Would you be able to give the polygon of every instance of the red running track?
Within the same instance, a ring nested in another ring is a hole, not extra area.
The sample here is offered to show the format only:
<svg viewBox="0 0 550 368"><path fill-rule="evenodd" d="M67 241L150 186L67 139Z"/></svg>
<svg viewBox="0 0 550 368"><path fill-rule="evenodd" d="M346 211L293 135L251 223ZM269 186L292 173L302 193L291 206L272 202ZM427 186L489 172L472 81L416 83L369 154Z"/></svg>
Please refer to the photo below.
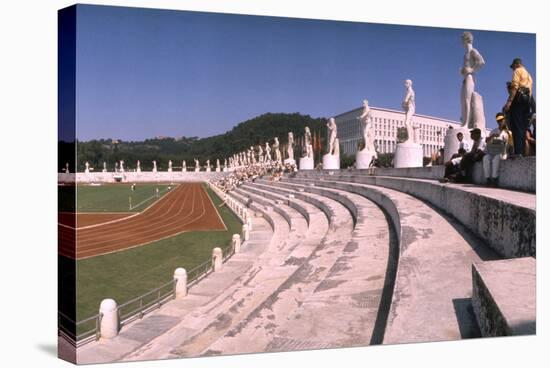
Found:
<svg viewBox="0 0 550 368"><path fill-rule="evenodd" d="M178 186L146 210L137 215L111 223L77 230L58 224L59 233L58 248L59 254L75 259L82 259L123 250L173 236L185 231L225 230L226 228L217 211L201 183L185 183Z"/></svg>

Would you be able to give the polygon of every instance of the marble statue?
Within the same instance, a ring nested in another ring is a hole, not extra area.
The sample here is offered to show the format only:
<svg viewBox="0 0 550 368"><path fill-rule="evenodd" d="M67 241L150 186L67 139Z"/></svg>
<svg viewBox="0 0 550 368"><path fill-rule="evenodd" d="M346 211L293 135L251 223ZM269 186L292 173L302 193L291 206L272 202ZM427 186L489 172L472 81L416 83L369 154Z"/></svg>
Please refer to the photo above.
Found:
<svg viewBox="0 0 550 368"><path fill-rule="evenodd" d="M294 158L294 150L293 152L294 144L294 139L293 134L294 133L290 132L288 134L288 143L287 150L288 158L291 160L295 159Z"/></svg>
<svg viewBox="0 0 550 368"><path fill-rule="evenodd" d="M206 167L209 168L210 168L210 161L208 158L206 162Z"/></svg>
<svg viewBox="0 0 550 368"><path fill-rule="evenodd" d="M183 172L187 171L186 166L186 162L187 161L183 160L182 165L182 170Z"/></svg>
<svg viewBox="0 0 550 368"><path fill-rule="evenodd" d="M220 168L220 162L218 158L216 161L216 167L219 168Z"/></svg>
<svg viewBox="0 0 550 368"><path fill-rule="evenodd" d="M153 165L153 173L156 173L157 171L157 165L156 160L154 160L152 161Z"/></svg>
<svg viewBox="0 0 550 368"><path fill-rule="evenodd" d="M363 139L363 150L371 152L375 152L375 144L374 146L375 138L375 130L372 117L372 113L369 106L368 101L366 98L363 102L363 111L362 115L357 118L361 123L361 131Z"/></svg>
<svg viewBox="0 0 550 368"><path fill-rule="evenodd" d="M277 162L282 162L281 152L279 146L280 148L278 137L274 137L274 139L273 150L275 154L275 158Z"/></svg>
<svg viewBox="0 0 550 368"><path fill-rule="evenodd" d="M265 161L271 161L271 149L268 142L266 142L265 147L265 153L266 151L265 157Z"/></svg>
<svg viewBox="0 0 550 368"><path fill-rule="evenodd" d="M140 162L138 159L137 162L136 170L139 174L141 171Z"/></svg>
<svg viewBox="0 0 550 368"><path fill-rule="evenodd" d="M172 172L172 162L173 161L169 160L168 165L168 170L166 171L171 172Z"/></svg>
<svg viewBox="0 0 550 368"><path fill-rule="evenodd" d="M89 162L86 161L85 164L85 173L89 173L90 169L89 171Z"/></svg>
<svg viewBox="0 0 550 368"><path fill-rule="evenodd" d="M307 158L313 159L313 155L312 138L311 133L309 127L306 126L305 129L305 153Z"/></svg>
<svg viewBox="0 0 550 368"><path fill-rule="evenodd" d="M195 165L195 171L199 171L200 169L199 162L196 158L194 159Z"/></svg>
<svg viewBox="0 0 550 368"><path fill-rule="evenodd" d="M337 126L334 118L330 118L326 126L327 126L329 132L328 149L327 153L330 154L335 154L335 149L336 149L335 145L337 137Z"/></svg>
<svg viewBox="0 0 550 368"><path fill-rule="evenodd" d="M485 128L485 124L484 117L481 118L482 112L478 111L484 107L481 100L481 96L475 92L475 84L474 75L484 66L485 62L481 54L473 46L473 34L465 31L462 35L462 43L466 51L464 58L463 65L459 72L463 76L463 80L461 92L461 121L463 126L470 129L479 128L484 132Z"/></svg>
<svg viewBox="0 0 550 368"><path fill-rule="evenodd" d="M404 84L406 91L405 96L402 102L402 106L405 112L405 117L404 124L407 131L407 139L402 143L417 143L415 140L415 136L413 126L412 119L415 113L415 93L412 87L412 80L406 79Z"/></svg>
<svg viewBox="0 0 550 368"><path fill-rule="evenodd" d="M102 170L104 173L107 172L107 167L106 162L103 162L103 170Z"/></svg>
<svg viewBox="0 0 550 368"><path fill-rule="evenodd" d="M258 145L258 159L261 164L264 160L263 154L263 150L261 145Z"/></svg>
<svg viewBox="0 0 550 368"><path fill-rule="evenodd" d="M124 172L124 161L122 160L120 160L120 172Z"/></svg>

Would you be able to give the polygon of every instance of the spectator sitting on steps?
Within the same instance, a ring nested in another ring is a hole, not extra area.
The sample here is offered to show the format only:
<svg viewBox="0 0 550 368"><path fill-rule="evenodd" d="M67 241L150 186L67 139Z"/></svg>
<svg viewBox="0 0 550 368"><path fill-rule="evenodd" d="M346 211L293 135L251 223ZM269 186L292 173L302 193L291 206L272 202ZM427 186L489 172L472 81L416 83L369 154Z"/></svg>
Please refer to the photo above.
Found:
<svg viewBox="0 0 550 368"><path fill-rule="evenodd" d="M458 153L453 155L449 161L445 163L445 171L444 178L439 180L439 181L443 183L452 182L460 182L464 180L464 179L461 173L460 167L460 163L467 151L463 148L459 148Z"/></svg>
<svg viewBox="0 0 550 368"><path fill-rule="evenodd" d="M492 130L486 140L487 146L485 155L483 158L483 167L484 173L488 186L495 187L497 186L499 165L501 160L505 160L507 157L508 146L511 142L511 135L507 129L505 115L502 113L497 113L496 116L498 127Z"/></svg>
<svg viewBox="0 0 550 368"><path fill-rule="evenodd" d="M457 138L459 142L459 149L461 148L465 150L466 152L466 153L470 151L470 144L466 141L463 140L464 137L462 132L458 132L456 135Z"/></svg>
<svg viewBox="0 0 550 368"><path fill-rule="evenodd" d="M478 127L470 131L470 137L473 142L471 150L464 155L460 163L460 168L466 182L472 182L472 173L475 162L481 161L485 153L486 142L482 139L481 135L481 131Z"/></svg>

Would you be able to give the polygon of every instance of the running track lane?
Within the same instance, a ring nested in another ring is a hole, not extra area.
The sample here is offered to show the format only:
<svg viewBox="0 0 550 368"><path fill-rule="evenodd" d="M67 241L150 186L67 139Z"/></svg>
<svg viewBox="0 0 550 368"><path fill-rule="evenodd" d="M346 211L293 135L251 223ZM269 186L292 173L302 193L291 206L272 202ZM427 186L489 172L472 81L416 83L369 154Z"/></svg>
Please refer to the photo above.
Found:
<svg viewBox="0 0 550 368"><path fill-rule="evenodd" d="M217 231L226 229L202 184L198 183L186 183L178 186L150 207L138 215L118 222L76 231L76 255L74 230L59 226L59 238L58 251L61 255L72 258L81 259L114 252L130 248L172 236L185 231L199 231L210 230Z"/></svg>

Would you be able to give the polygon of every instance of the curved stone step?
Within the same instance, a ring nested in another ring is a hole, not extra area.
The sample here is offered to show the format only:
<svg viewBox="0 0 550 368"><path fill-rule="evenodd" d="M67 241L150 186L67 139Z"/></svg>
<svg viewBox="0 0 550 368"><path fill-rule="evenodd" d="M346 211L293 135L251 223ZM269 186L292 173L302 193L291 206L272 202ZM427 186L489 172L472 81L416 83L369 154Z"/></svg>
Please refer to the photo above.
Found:
<svg viewBox="0 0 550 368"><path fill-rule="evenodd" d="M303 239L303 233L292 232L288 228L287 233L288 238L280 242L275 242L267 250L256 259L252 268L246 275L227 287L223 294L211 302L195 310L187 316L174 328L124 357L125 360L142 360L160 356L165 357L188 356L199 355L221 335L255 310L260 305L268 303L274 291L280 289L284 283L299 267L299 263L287 261L299 258L291 256L297 254L311 253L319 244L320 239ZM238 193L232 192L231 195L238 199L243 203L247 203L247 198ZM266 211L273 217L284 218L275 211ZM328 223L325 218L325 232L328 227ZM232 258L227 264L237 260ZM303 225L307 224L302 217ZM296 248L293 244L301 246ZM220 276L224 273L223 269Z"/></svg>
<svg viewBox="0 0 550 368"><path fill-rule="evenodd" d="M312 179L284 179L285 182L344 190L363 195L381 205L392 218L398 233L400 251L391 308L384 336L384 344L451 340L480 335L471 309L471 264L483 260L497 259L498 255L454 219L441 213L422 201L405 193L383 187L347 182Z"/></svg>
<svg viewBox="0 0 550 368"><path fill-rule="evenodd" d="M371 176L351 171L340 170L328 172L300 171L295 175L295 179L304 179L352 182L379 186L397 190L414 196L429 203L455 218L467 228L486 242L489 246L503 257L510 258L529 256L536 257L536 195L532 193L527 193L504 189L483 187L469 184L442 184L434 180L396 177Z"/></svg>
<svg viewBox="0 0 550 368"><path fill-rule="evenodd" d="M356 198L362 204L357 212L363 220L366 208L362 205L370 205L372 211L378 211L380 223L372 223L369 228L371 237L379 240L370 244L358 244L366 234L352 236L348 242L341 238L335 239L329 247L321 247L304 265L302 271L298 273L274 296L274 300L257 311L243 323L212 345L209 350L205 351L206 355L280 350L287 347L279 344L281 340L298 342L297 348L318 348L332 346L366 345L370 342L377 315L387 261L386 257L381 261L375 260L371 263L373 274L365 272L364 268L373 254L373 247L383 249L379 253L389 249L388 223L379 208L364 198ZM261 196L280 192L285 199L288 194L294 195L294 199L312 197L309 202L324 203L325 211L341 218L345 211L340 203L332 199L314 194L290 191L257 182L243 187L250 191L257 191ZM348 210L347 227L352 225L352 219ZM372 303L367 307L366 297L372 298ZM363 223L354 230L363 232ZM338 313L339 319L331 318L334 313ZM335 228L341 228L341 224L335 222ZM364 318L369 312L371 318ZM378 272L374 270L376 266L380 268ZM347 199L355 195L351 194Z"/></svg>
<svg viewBox="0 0 550 368"><path fill-rule="evenodd" d="M393 286L395 267L395 258L390 260L390 233L394 234L393 247L395 256L397 251L397 242L394 231L381 208L364 196L337 189L319 188L278 182L256 181L255 185L275 186L315 193L337 200L348 208L355 216L356 222L351 239L329 273L309 298L288 317L288 321L275 329L274 337L266 349L270 351L287 349L289 344L297 344L308 348L358 346L381 342ZM382 296L385 290L387 296L386 301L382 304Z"/></svg>

